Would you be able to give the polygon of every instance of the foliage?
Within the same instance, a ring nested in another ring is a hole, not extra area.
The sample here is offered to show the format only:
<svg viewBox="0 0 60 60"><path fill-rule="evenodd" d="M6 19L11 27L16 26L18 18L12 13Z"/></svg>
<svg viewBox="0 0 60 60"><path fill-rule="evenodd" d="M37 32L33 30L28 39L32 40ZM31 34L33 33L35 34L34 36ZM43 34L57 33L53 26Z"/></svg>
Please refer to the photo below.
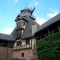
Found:
<svg viewBox="0 0 60 60"><path fill-rule="evenodd" d="M38 60L60 60L60 32L56 32L58 33L54 33L53 35L47 36L42 39L38 40L37 40L36 44L37 42L36 46L37 44L37 48Z"/></svg>

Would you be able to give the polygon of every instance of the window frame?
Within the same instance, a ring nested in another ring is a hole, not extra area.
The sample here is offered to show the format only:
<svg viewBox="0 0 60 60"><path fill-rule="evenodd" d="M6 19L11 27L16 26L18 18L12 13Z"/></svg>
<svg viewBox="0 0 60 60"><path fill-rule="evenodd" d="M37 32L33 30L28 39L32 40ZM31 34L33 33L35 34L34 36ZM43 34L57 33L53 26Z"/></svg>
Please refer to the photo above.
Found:
<svg viewBox="0 0 60 60"><path fill-rule="evenodd" d="M28 39L26 39L26 44L27 46L30 42L30 40Z"/></svg>
<svg viewBox="0 0 60 60"><path fill-rule="evenodd" d="M15 42L17 43L17 46L21 46L22 42L20 41ZM19 45L19 43L20 43L20 44Z"/></svg>
<svg viewBox="0 0 60 60"><path fill-rule="evenodd" d="M24 57L24 53L21 53L21 57Z"/></svg>

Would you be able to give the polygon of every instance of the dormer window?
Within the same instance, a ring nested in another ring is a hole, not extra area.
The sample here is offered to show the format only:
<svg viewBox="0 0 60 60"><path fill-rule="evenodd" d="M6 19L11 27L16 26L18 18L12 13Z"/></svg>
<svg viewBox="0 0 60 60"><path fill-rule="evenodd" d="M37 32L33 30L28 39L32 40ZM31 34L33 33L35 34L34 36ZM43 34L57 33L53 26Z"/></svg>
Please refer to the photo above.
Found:
<svg viewBox="0 0 60 60"><path fill-rule="evenodd" d="M29 44L29 41L31 40L27 39L26 40L26 44Z"/></svg>
<svg viewBox="0 0 60 60"><path fill-rule="evenodd" d="M21 43L21 41L17 41L17 46L21 46L22 41Z"/></svg>
<svg viewBox="0 0 60 60"><path fill-rule="evenodd" d="M22 25L25 25L25 22L22 22Z"/></svg>
<svg viewBox="0 0 60 60"><path fill-rule="evenodd" d="M23 33L24 29L23 31L22 29L22 35Z"/></svg>

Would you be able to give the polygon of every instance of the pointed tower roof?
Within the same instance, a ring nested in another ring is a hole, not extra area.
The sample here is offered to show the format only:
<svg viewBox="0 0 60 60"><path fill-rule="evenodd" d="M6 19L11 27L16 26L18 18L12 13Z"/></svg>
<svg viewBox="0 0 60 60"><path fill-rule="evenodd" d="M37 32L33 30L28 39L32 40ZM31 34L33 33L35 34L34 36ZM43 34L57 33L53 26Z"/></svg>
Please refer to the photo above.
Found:
<svg viewBox="0 0 60 60"><path fill-rule="evenodd" d="M35 20L35 16L32 15L33 11L34 13L35 8L30 8L26 7L22 10L21 10L20 14L18 14L15 20L16 21L23 19L24 21L24 18L22 17L28 16L34 20Z"/></svg>
<svg viewBox="0 0 60 60"><path fill-rule="evenodd" d="M19 13L15 20L16 22L24 20L27 24L26 25L24 29L24 31L21 37L21 39L29 38L34 36L34 33L32 33L32 25L33 27L32 23L35 22L35 26L38 27L36 29L38 30L40 26L39 24L34 21L36 20L35 17L31 14L34 12L35 8L30 8L26 7L22 10L21 11L20 15ZM16 36L16 28L12 33L12 36L13 34L15 38Z"/></svg>
<svg viewBox="0 0 60 60"><path fill-rule="evenodd" d="M35 9L35 6L34 8L30 7L32 8L25 7L22 11L21 9L21 13L26 12L30 12L32 14Z"/></svg>

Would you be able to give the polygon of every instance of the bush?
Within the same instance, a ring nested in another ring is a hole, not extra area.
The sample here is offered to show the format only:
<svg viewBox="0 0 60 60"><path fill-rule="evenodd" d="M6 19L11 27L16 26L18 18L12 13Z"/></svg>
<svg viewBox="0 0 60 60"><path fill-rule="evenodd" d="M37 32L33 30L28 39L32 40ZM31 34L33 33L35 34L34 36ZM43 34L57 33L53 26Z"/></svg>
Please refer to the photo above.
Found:
<svg viewBox="0 0 60 60"><path fill-rule="evenodd" d="M37 48L38 60L60 60L60 33L59 32L57 33L52 34L54 35L46 36L45 38L38 40L37 40L36 44L37 42L36 46L37 44Z"/></svg>

